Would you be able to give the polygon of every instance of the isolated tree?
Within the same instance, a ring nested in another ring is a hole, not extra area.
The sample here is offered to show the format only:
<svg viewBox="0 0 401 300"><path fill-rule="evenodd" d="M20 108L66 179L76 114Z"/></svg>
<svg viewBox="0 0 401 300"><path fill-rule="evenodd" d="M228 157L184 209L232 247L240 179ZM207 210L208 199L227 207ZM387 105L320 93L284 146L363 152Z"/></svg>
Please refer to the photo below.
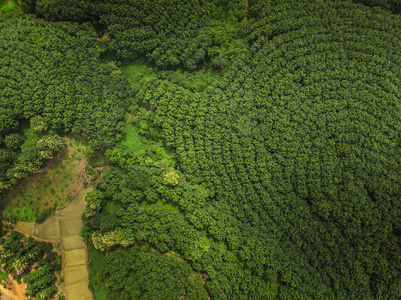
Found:
<svg viewBox="0 0 401 300"><path fill-rule="evenodd" d="M33 117L32 117L30 121L30 125L33 130L40 132L46 131L48 129L48 125L43 116L38 115Z"/></svg>
<svg viewBox="0 0 401 300"><path fill-rule="evenodd" d="M47 135L38 140L36 144L38 151L38 156L43 159L48 159L52 158L54 153L59 151L65 148L66 147L66 143L65 139L64 139L58 135Z"/></svg>

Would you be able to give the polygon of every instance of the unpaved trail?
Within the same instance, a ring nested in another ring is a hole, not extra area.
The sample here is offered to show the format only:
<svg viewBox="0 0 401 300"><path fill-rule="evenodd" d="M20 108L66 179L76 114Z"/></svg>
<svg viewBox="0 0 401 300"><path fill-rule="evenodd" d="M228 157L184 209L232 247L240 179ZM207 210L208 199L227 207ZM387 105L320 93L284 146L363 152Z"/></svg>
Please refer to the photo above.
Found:
<svg viewBox="0 0 401 300"><path fill-rule="evenodd" d="M130 123L133 119L134 115L131 113L129 113L129 115L128 120L124 123L126 124Z"/></svg>

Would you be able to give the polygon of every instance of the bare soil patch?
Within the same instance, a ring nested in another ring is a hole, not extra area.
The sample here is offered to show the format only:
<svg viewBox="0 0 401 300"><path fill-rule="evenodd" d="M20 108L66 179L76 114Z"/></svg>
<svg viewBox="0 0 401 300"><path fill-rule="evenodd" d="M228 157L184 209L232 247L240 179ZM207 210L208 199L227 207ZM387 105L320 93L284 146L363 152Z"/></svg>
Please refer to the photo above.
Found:
<svg viewBox="0 0 401 300"><path fill-rule="evenodd" d="M2 295L4 293L9 299L18 300L28 300L28 297L25 296L25 292L27 285L28 284L18 284L18 282L13 279L11 275L9 275L7 279L7 286L11 288L11 290L5 289L1 284L0 286L0 290Z"/></svg>

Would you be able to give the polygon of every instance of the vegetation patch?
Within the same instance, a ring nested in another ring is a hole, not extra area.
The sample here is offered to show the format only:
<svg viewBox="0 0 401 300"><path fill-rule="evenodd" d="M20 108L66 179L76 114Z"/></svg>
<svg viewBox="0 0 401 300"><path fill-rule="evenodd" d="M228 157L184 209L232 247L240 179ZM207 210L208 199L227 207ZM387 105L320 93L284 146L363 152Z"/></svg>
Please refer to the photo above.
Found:
<svg viewBox="0 0 401 300"><path fill-rule="evenodd" d="M84 264L81 265L68 267L64 268L64 273L65 283L67 286L70 285L78 283L78 282L87 280L87 266Z"/></svg>
<svg viewBox="0 0 401 300"><path fill-rule="evenodd" d="M89 281L83 281L72 285L66 286L66 291L68 299L91 299L92 297L91 293L90 292L87 287L88 287Z"/></svg>
<svg viewBox="0 0 401 300"><path fill-rule="evenodd" d="M53 251L53 246L51 243L39 242L31 238L26 238L20 233L16 231L6 231L1 228L1 241L2 246L0 262L4 271L3 278L5 274L11 274L15 280L19 283L23 282L28 284L26 290L25 295L39 299L49 299L53 297L58 293L58 289L56 285L57 279L55 272L60 272L62 262L61 257L57 253ZM3 286L5 289L7 280L3 280Z"/></svg>
<svg viewBox="0 0 401 300"><path fill-rule="evenodd" d="M0 19L0 197L30 175L42 172L43 163L66 146L62 134L72 132L88 139L89 146L80 151L91 163L83 167L79 191L66 208L47 219L48 214L58 207L37 191L53 188L52 194L70 193L72 178L45 177L40 186L25 186L19 198L5 204L8 219L36 219L42 236L65 240L68 299L82 299L89 296L82 270L87 260L82 241L65 237L76 237L82 222L81 234L91 247L91 288L98 299L401 299L401 119L400 0L167 0L19 0L26 16ZM30 294L40 299L37 288L42 283L39 269L30 282ZM15 259L14 252L0 255L7 265L26 263L26 258ZM29 254L20 240L14 244ZM68 164L77 169L81 158ZM59 180L59 191L51 183ZM1 0L0 7L12 3ZM55 279L46 275L46 283Z"/></svg>
<svg viewBox="0 0 401 300"><path fill-rule="evenodd" d="M101 273L105 257L105 253L93 247L93 244L88 244L89 252L89 258L90 256L89 265L90 274L91 280L90 278L89 289L93 292L95 300L107 300L107 289Z"/></svg>
<svg viewBox="0 0 401 300"><path fill-rule="evenodd" d="M32 235L34 226L34 223L32 222L23 222L19 221L15 223L14 226L17 230L23 233L28 236Z"/></svg>
<svg viewBox="0 0 401 300"><path fill-rule="evenodd" d="M137 245L128 249L119 249L108 254L105 259L105 263L103 269L103 274L110 291L113 292L117 291L122 299L137 299L142 297L150 299L156 299L168 295L168 299L178 299L183 296L187 299L200 300L209 298L207 291L203 288L202 277L193 271L189 263L171 255L162 254L154 250L148 245ZM155 282L151 278L159 278Z"/></svg>
<svg viewBox="0 0 401 300"><path fill-rule="evenodd" d="M55 214L53 214L49 217L43 222L39 224L35 224L34 229L34 236L39 238L46 239L54 241L56 241L61 237L60 230L58 216Z"/></svg>
<svg viewBox="0 0 401 300"><path fill-rule="evenodd" d="M14 0L1 0L0 3L0 19L6 19L14 16L18 16L22 14L22 9L20 5Z"/></svg>
<svg viewBox="0 0 401 300"><path fill-rule="evenodd" d="M64 237L63 240L63 247L65 251L76 249L85 248L85 242L83 238L78 235L74 235L72 236Z"/></svg>
<svg viewBox="0 0 401 300"><path fill-rule="evenodd" d="M69 250L64 252L66 261L65 267L69 267L79 265L85 265L86 263L86 250L84 249L75 249L73 250Z"/></svg>
<svg viewBox="0 0 401 300"><path fill-rule="evenodd" d="M65 217L60 220L60 227L61 233L63 236L67 236L72 235L79 233L80 230L82 226L82 221L80 216L76 216L78 217L70 217L72 218Z"/></svg>
<svg viewBox="0 0 401 300"><path fill-rule="evenodd" d="M122 259L139 243L148 243L162 253L173 251L189 262L196 273L205 274L205 281L212 297L233 299L300 298L344 299L365 296L369 298L399 297L399 240L401 175L399 89L400 64L397 59L401 17L382 10L370 8L347 1L253 1L249 11L252 16L248 23L250 50L241 52L221 78L202 91L195 91L167 77L147 82L135 94L137 112L127 132L127 139L108 153L115 168L104 173L104 179L95 185L102 194L100 206L94 215L84 219L84 232L96 248L115 253L115 260ZM167 166L162 163L163 158L144 148L146 144L162 140L164 145L174 150L174 162ZM142 289L127 290L116 280L109 282L109 293L115 295L123 293L129 297ZM119 274L108 269L106 278L117 278ZM110 210L109 200L117 203L121 208Z"/></svg>
<svg viewBox="0 0 401 300"><path fill-rule="evenodd" d="M67 144L67 148L60 153L53 159L46 163L42 172L30 176L22 181L9 192L3 200L4 209L2 214L7 218L15 218L21 221L35 221L37 217L44 213L46 215L53 211L63 208L70 202L80 189L85 178L84 168L87 162L84 157L85 143L73 138L66 138Z"/></svg>

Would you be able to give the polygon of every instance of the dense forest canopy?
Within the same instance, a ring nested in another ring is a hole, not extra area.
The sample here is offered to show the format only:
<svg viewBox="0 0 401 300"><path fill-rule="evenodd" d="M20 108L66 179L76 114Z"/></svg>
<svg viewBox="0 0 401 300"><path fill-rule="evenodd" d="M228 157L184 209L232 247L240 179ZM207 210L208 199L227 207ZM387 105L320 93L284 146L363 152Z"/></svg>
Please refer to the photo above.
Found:
<svg viewBox="0 0 401 300"><path fill-rule="evenodd" d="M99 54L93 42L95 33L92 27L60 22L54 23L28 17L23 19L9 19L0 23L0 131L2 135L0 154L0 190L4 192L19 179L39 171L43 160L51 158L53 152L61 150L63 143L54 135L70 132L89 138L94 149L105 149L115 144L123 132L124 100L126 96L126 82L113 64L105 64L98 61Z"/></svg>
<svg viewBox="0 0 401 300"><path fill-rule="evenodd" d="M115 143L116 136L119 131L118 124L124 112L123 102L125 94L124 82L118 71L113 66L99 63L98 59L99 55L93 42L94 34L93 30L75 24L65 23L52 23L34 19L15 19L0 23L1 78L0 85L1 109L11 117L19 119L29 119L40 114L52 128L66 132L71 131L92 139L95 148L107 148Z"/></svg>
<svg viewBox="0 0 401 300"><path fill-rule="evenodd" d="M4 146L0 153L1 171L12 169L33 138L20 133L24 120L31 120L31 137L36 132L35 148L46 158L61 147L53 133L72 131L89 138L94 148L108 148L106 155L112 167L105 169L94 190L86 195L83 234L95 248L108 253L101 266L99 285L105 285L108 299L383 299L401 298L401 172L400 39L401 21L399 1L304 0L298 1L256 0L126 1L26 0L23 8L47 21L27 17L0 22L0 129ZM218 71L220 76L205 88L189 88L174 77L174 71L181 68L198 75L203 65ZM152 65L152 77L138 77L127 86L115 64L101 60L118 59L117 66L145 60ZM120 122L125 108L133 119L125 126Z"/></svg>
<svg viewBox="0 0 401 300"><path fill-rule="evenodd" d="M40 0L36 1L24 0L25 7L48 20L79 21L93 21L102 32L103 40L109 51L120 59L134 59L138 57L146 57L160 67L164 68L182 65L189 69L194 69L208 58L215 58L215 64L224 67L230 56L243 50L244 44L231 41L237 37L239 29L238 20L242 20L246 14L246 5L245 1L195 0L186 1L172 0L139 0L131 1L111 0L103 1L95 0L87 1L65 0ZM228 14L229 18L220 19Z"/></svg>

